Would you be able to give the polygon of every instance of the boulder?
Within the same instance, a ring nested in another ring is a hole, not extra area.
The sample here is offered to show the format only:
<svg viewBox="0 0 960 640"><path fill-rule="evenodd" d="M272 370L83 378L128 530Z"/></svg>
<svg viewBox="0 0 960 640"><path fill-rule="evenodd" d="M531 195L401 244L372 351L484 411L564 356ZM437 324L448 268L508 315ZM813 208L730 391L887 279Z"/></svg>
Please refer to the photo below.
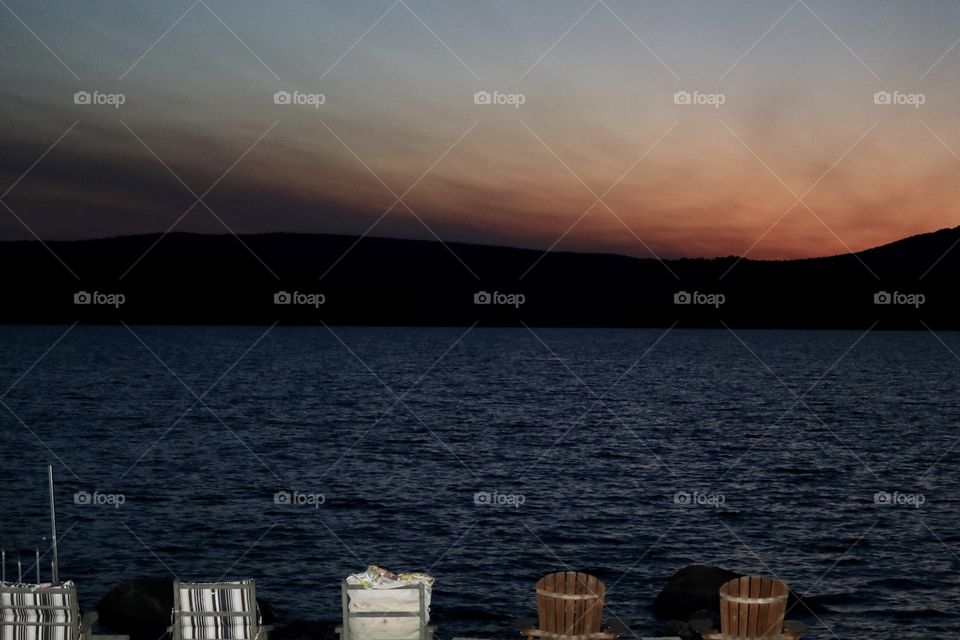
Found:
<svg viewBox="0 0 960 640"><path fill-rule="evenodd" d="M671 620L662 625L657 632L657 637L681 637L689 631L687 623L681 620Z"/></svg>
<svg viewBox="0 0 960 640"><path fill-rule="evenodd" d="M666 585L656 597L651 608L654 614L663 619L673 620L684 619L701 610L719 613L719 589L722 584L741 575L735 572L720 568L702 565L690 565L675 572Z"/></svg>
<svg viewBox="0 0 960 640"><path fill-rule="evenodd" d="M135 638L148 637L152 640L164 634L171 622L171 614L173 606L173 580L164 578L140 578L126 581L116 585L95 605L99 615L98 624L118 634L130 635ZM278 620L275 611L269 604L258 598L263 624L273 624Z"/></svg>
<svg viewBox="0 0 960 640"><path fill-rule="evenodd" d="M115 632L133 636L152 636L156 638L163 634L170 623L173 604L172 580L159 578L142 578L123 582L115 586L97 603L96 608L99 615L98 624Z"/></svg>

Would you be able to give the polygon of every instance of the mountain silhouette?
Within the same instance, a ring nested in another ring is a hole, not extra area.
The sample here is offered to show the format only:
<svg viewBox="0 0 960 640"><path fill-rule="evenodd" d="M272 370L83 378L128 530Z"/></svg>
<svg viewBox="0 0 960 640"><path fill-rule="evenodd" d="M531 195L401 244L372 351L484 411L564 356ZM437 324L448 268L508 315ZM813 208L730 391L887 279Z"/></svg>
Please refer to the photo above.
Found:
<svg viewBox="0 0 960 640"><path fill-rule="evenodd" d="M914 236L861 252L821 258L775 261L729 258L660 260L609 254L557 252L457 243L319 234L206 235L179 233L142 235L80 241L0 241L0 265L5 275L5 299L0 316L3 323L55 323L294 324L429 325L646 326L813 328L960 328L957 282L960 271L960 227Z"/></svg>

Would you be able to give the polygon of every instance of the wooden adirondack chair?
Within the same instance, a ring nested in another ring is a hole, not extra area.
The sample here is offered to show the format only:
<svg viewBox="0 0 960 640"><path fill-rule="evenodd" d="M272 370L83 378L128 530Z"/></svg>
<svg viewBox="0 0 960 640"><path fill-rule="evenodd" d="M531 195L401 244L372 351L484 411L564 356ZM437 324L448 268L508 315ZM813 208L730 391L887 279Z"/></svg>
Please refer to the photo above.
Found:
<svg viewBox="0 0 960 640"><path fill-rule="evenodd" d="M604 583L594 576L585 573L568 571L549 574L538 581L536 586L538 617L538 627L521 629L521 633L530 638L543 638L547 640L615 640L619 634L615 630L602 628L602 621L605 592L606 588Z"/></svg>
<svg viewBox="0 0 960 640"><path fill-rule="evenodd" d="M746 576L725 582L719 589L721 628L719 633L714 631L704 636L706 640L723 640L772 638L780 640L797 640L805 629L802 623L785 622L784 618L789 592L787 585L773 578L756 576Z"/></svg>

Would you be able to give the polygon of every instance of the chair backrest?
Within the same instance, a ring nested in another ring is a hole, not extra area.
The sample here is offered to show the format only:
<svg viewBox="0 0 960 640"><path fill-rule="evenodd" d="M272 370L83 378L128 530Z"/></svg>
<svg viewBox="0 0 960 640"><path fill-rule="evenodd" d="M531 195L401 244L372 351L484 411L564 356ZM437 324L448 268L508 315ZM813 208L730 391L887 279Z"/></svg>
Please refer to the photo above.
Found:
<svg viewBox="0 0 960 640"><path fill-rule="evenodd" d="M540 579L536 585L539 630L548 634L553 638L562 638L595 634L601 632L605 592L605 584L594 576L580 572L567 571L550 574Z"/></svg>
<svg viewBox="0 0 960 640"><path fill-rule="evenodd" d="M173 636L175 640L257 640L260 630L260 624L254 580L235 582L211 583L194 583L174 581Z"/></svg>
<svg viewBox="0 0 960 640"><path fill-rule="evenodd" d="M411 583L405 586L382 589L371 589L359 584L349 584L345 579L342 583L342 607L343 625L342 640L427 640L430 634L429 628L430 587L422 582Z"/></svg>
<svg viewBox="0 0 960 640"><path fill-rule="evenodd" d="M56 585L14 584L0 584L0 640L81 640L81 620L75 586L71 581Z"/></svg>
<svg viewBox="0 0 960 640"><path fill-rule="evenodd" d="M756 576L746 576L723 583L720 589L721 632L728 638L765 638L781 636L789 589L784 583L773 578Z"/></svg>

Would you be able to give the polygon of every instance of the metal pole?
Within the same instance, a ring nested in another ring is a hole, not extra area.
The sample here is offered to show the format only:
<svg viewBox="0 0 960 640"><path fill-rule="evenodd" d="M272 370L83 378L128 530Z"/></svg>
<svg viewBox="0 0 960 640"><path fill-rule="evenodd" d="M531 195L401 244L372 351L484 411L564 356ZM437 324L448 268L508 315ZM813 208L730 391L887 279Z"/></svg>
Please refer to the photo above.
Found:
<svg viewBox="0 0 960 640"><path fill-rule="evenodd" d="M35 549L35 556L36 578L36 584L40 584L41 580L40 569L40 556L39 549Z"/></svg>
<svg viewBox="0 0 960 640"><path fill-rule="evenodd" d="M4 548L0 553L0 557L2 557L2 569L0 569L0 584L6 584L6 553Z"/></svg>
<svg viewBox="0 0 960 640"><path fill-rule="evenodd" d="M55 584L59 583L59 565L58 552L57 531L55 509L53 469L53 465L48 465L48 476L52 540L52 582Z"/></svg>

